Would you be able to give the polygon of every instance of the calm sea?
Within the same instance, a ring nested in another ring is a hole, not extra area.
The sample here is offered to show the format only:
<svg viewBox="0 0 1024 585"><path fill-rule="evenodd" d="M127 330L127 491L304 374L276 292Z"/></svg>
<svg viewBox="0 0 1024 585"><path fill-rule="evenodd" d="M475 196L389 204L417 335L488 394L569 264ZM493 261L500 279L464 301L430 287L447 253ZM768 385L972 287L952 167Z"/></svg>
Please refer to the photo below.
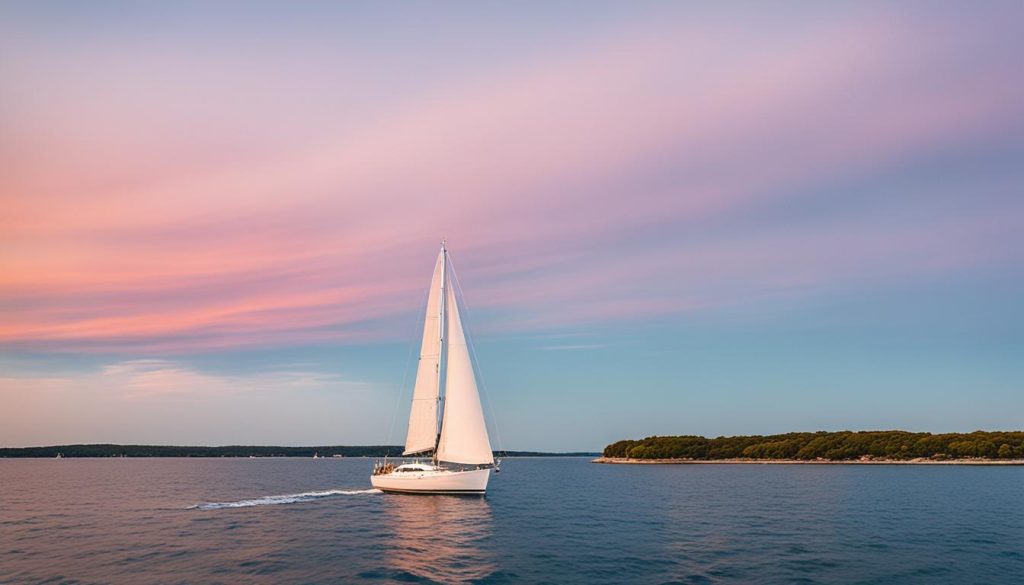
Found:
<svg viewBox="0 0 1024 585"><path fill-rule="evenodd" d="M372 459L128 459L0 460L0 583L485 583L1024 583L1024 467L721 465L653 466L599 465L575 459L508 459L485 497L383 495L367 488Z"/></svg>

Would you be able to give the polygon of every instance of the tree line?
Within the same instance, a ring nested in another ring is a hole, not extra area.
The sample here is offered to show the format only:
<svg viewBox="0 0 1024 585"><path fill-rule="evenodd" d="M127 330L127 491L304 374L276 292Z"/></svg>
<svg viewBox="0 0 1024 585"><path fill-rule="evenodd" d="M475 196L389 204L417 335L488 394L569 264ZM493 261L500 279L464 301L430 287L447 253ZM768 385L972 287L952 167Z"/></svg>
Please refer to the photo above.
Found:
<svg viewBox="0 0 1024 585"><path fill-rule="evenodd" d="M316 454L322 457L332 457L336 455L347 457L401 457L403 446L321 446L299 447L267 446L172 446L148 445L83 444L39 447L13 448L0 448L0 458L54 458L59 454L64 457L267 457L312 457ZM596 453L552 453L525 451L501 451L494 454L499 457L552 456L594 456Z"/></svg>
<svg viewBox="0 0 1024 585"><path fill-rule="evenodd" d="M58 453L65 457L251 457L312 457L315 453L325 458L336 454L346 457L374 457L403 452L401 446L322 446L300 447L268 446L177 446L153 445L80 444L39 447L15 448L0 448L0 457L56 457Z"/></svg>
<svg viewBox="0 0 1024 585"><path fill-rule="evenodd" d="M608 445L602 455L611 458L712 460L732 459L852 460L864 458L894 460L929 458L937 460L966 458L1009 459L1024 458L1024 431L931 434L900 431L853 431L830 432L815 432L707 438L700 436L654 436L639 440L624 440Z"/></svg>

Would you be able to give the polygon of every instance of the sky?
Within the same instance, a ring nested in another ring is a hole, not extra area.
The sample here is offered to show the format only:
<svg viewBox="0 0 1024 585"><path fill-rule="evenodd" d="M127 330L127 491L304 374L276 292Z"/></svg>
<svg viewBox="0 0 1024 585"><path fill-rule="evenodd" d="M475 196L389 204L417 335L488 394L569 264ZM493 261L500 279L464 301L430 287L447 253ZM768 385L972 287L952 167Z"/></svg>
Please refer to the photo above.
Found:
<svg viewBox="0 0 1024 585"><path fill-rule="evenodd" d="M402 442L427 286L441 239L446 237L462 290L495 449L597 451L614 440L661 434L733 435L822 430L900 429L937 432L1020 429L1024 424L1024 9L1020 2L780 3L587 2L0 2L0 447L84 443L339 445Z"/></svg>

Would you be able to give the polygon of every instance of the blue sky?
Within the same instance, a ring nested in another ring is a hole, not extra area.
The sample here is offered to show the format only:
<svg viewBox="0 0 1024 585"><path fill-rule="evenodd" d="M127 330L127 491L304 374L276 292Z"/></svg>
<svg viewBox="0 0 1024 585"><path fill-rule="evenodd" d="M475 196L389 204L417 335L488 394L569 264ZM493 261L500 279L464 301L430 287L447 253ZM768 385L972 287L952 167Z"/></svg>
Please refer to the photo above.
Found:
<svg viewBox="0 0 1024 585"><path fill-rule="evenodd" d="M1021 428L1024 418L1024 83L1020 3L783 4L771 7L739 3L703 8L672 3L403 4L357 3L153 4L0 3L0 164L0 324L0 446L83 442L187 444L372 444L401 440L424 296L439 241L447 237L462 284L492 420L492 444L504 449L597 450L610 441L656 434L718 435L849 429L961 430Z"/></svg>

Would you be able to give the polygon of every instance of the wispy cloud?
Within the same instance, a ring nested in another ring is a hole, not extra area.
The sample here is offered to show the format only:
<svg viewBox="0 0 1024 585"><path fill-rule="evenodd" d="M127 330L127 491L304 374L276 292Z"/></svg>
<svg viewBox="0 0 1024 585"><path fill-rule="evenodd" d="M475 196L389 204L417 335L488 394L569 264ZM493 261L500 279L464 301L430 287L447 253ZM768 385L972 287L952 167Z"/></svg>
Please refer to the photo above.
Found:
<svg viewBox="0 0 1024 585"><path fill-rule="evenodd" d="M986 201L966 217L955 211L928 223L919 219L934 208L925 197L907 205L906 217L879 221L871 212L908 194L843 193L867 177L904 170L911 191L930 191L928 167L952 150L978 151L1021 139L1024 90L1016 63L994 58L987 38L1007 31L965 28L950 36L946 22L881 8L765 28L726 20L702 21L658 14L492 68L450 73L443 83L398 96L380 108L352 103L361 116L324 119L331 111L315 99L308 119L296 112L276 121L267 112L302 107L294 98L362 86L374 75L359 69L327 86L315 81L324 60L288 73L288 60L273 65L289 82L267 87L249 59L229 60L244 89L257 84L262 101L215 123L211 113L233 109L241 91L207 74L198 76L206 100L221 105L209 111L174 87L195 87L189 52L167 62L161 52L97 49L98 55L49 48L43 61L70 75L55 79L19 61L19 92L40 98L21 100L0 152L12 162L0 183L0 344L57 349L160 352L391 338L420 302L437 239L448 236L482 327L496 331L533 331L615 321L641 320L764 299L782 290L809 295L851 281L879 283L936 270L954 271L986 262L1012 261L1020 243L1020 211L987 171L969 175L953 199ZM141 72L154 67L165 74L161 92L139 87L119 75L80 98L83 71ZM202 146L186 140L170 153L164 135L194 111L202 112ZM212 157L218 144L234 144L254 125L274 150ZM836 212L812 222L792 220L806 209L856 205L869 219ZM156 386L188 376L170 369L133 373ZM1019 175L1004 179L1018 189Z"/></svg>
<svg viewBox="0 0 1024 585"><path fill-rule="evenodd" d="M564 345L556 345L540 346L535 349L545 351L553 351L576 350L601 349L609 346L606 344L568 344Z"/></svg>
<svg viewBox="0 0 1024 585"><path fill-rule="evenodd" d="M378 386L374 383L349 380L337 375L301 369L286 369L247 374L215 374L201 371L184 363L165 359L139 359L116 362L104 365L94 372L63 377L42 374L0 378L0 392L30 392L35 391L58 392L99 393L140 400L171 398L182 398L202 401L218 397L233 396L244 400L245 394L276 392L285 393L298 390L312 390L336 392L347 392L373 390Z"/></svg>
<svg viewBox="0 0 1024 585"><path fill-rule="evenodd" d="M282 368L243 374L229 374L204 371L183 362L163 359L138 359L110 363L90 371L78 371L64 375L28 371L0 377L0 404L4 405L0 430L0 444L9 446L61 442L131 442L228 443L268 441L277 433L278 440L290 444L304 439L311 442L337 442L353 429L384 425L385 414L366 416L364 405L389 390L379 384L301 368ZM365 414L354 420L352 412L362 408ZM288 433L280 430L290 426Z"/></svg>

